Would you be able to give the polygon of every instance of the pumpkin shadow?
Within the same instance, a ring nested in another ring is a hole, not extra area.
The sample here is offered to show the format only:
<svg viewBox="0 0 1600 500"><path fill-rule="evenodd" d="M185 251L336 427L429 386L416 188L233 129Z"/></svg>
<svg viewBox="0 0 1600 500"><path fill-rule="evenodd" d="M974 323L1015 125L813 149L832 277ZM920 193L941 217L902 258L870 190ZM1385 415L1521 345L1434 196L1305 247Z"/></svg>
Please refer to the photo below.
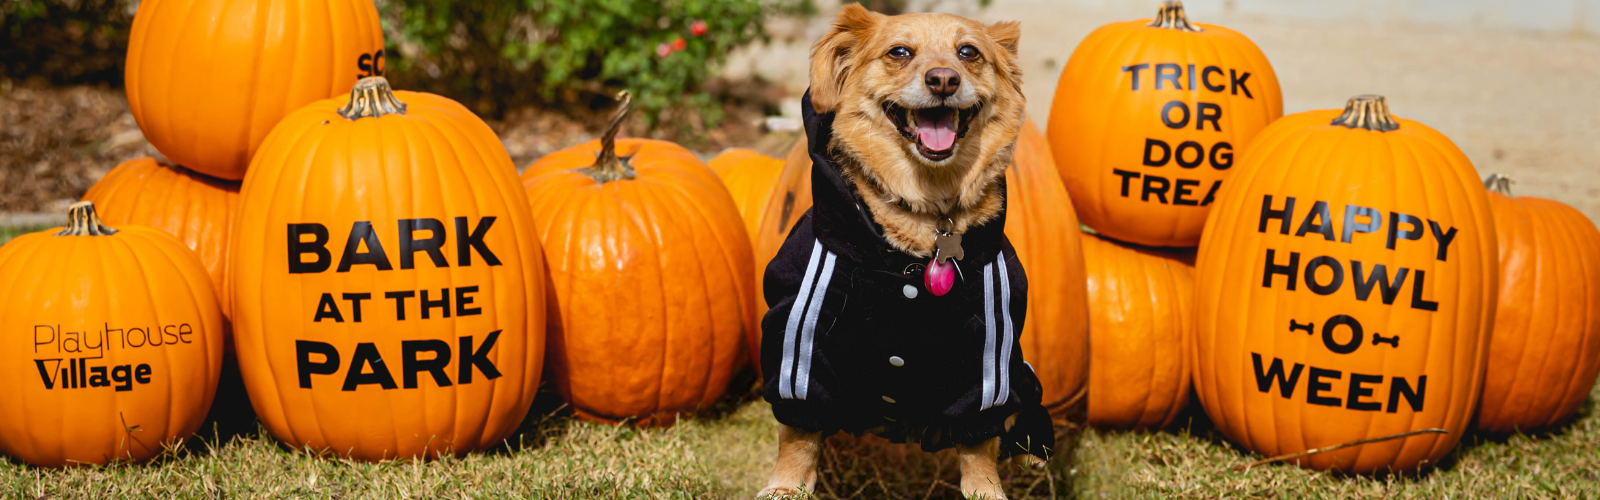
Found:
<svg viewBox="0 0 1600 500"><path fill-rule="evenodd" d="M212 404L204 421L195 435L199 439L191 439L186 446L191 451L202 451L211 446L220 447L236 438L251 439L258 437L262 431L251 403L235 359L231 356L225 356L223 365Z"/></svg>

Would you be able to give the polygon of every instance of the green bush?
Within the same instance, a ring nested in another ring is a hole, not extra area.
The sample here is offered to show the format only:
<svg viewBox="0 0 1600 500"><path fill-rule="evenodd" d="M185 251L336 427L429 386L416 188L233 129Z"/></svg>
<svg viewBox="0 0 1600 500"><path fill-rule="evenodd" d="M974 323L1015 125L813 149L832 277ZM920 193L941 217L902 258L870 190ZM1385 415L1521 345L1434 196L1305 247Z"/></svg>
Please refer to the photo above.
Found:
<svg viewBox="0 0 1600 500"><path fill-rule="evenodd" d="M633 92L635 106L652 126L669 107L691 110L709 125L719 121L721 110L703 88L732 50L767 36L762 23L767 15L809 10L807 0L381 0L386 32L393 56L387 70L400 88L419 88L453 96L481 113L497 115L506 111L506 104L529 101L591 101L601 106L618 89ZM699 34L692 28L701 21L705 31Z"/></svg>
<svg viewBox="0 0 1600 500"><path fill-rule="evenodd" d="M0 0L0 77L19 79L39 78L54 84L106 83L121 85L129 31L137 0Z"/></svg>

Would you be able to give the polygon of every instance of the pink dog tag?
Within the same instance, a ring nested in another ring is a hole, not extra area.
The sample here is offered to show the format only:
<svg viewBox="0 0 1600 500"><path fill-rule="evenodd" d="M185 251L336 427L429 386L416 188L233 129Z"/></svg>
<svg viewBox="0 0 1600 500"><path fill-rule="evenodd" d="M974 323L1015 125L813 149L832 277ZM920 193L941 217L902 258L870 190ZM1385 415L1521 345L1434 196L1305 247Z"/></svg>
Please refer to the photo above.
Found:
<svg viewBox="0 0 1600 500"><path fill-rule="evenodd" d="M929 263L925 272L925 288L935 296L944 296L952 289L955 281L955 263L948 261L940 262L938 258L933 258Z"/></svg>

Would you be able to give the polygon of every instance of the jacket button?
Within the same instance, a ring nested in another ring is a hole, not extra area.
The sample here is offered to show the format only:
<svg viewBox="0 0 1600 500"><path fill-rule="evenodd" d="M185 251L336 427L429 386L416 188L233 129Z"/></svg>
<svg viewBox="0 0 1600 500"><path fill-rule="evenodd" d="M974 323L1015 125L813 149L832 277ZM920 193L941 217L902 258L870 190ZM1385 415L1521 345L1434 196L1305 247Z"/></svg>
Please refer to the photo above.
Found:
<svg viewBox="0 0 1600 500"><path fill-rule="evenodd" d="M888 396L882 396L882 399L886 402L891 404L896 402L894 399Z"/></svg>
<svg viewBox="0 0 1600 500"><path fill-rule="evenodd" d="M896 367L900 367L904 365L904 362L903 358L896 356L891 356L888 360L891 365Z"/></svg>
<svg viewBox="0 0 1600 500"><path fill-rule="evenodd" d="M908 299L913 299L917 297L918 293L918 289L914 286L908 284L903 287L903 295Z"/></svg>

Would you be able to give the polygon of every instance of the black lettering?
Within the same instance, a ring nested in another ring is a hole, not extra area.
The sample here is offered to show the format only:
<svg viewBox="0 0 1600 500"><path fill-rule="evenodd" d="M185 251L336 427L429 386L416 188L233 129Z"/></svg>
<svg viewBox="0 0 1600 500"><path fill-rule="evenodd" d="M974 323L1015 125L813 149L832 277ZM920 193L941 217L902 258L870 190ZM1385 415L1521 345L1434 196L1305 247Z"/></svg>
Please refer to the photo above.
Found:
<svg viewBox="0 0 1600 500"><path fill-rule="evenodd" d="M376 51L373 60L373 66L374 76L383 76L385 67L385 51L381 49Z"/></svg>
<svg viewBox="0 0 1600 500"><path fill-rule="evenodd" d="M1246 84L1247 81L1250 76L1250 72L1238 73L1233 69L1229 70L1231 90L1231 95L1238 95L1240 90L1242 89L1247 98L1254 99Z"/></svg>
<svg viewBox="0 0 1600 500"><path fill-rule="evenodd" d="M1232 145L1227 142L1219 142L1212 147L1209 156L1210 164L1216 170L1228 170L1233 164L1234 157Z"/></svg>
<svg viewBox="0 0 1600 500"><path fill-rule="evenodd" d="M438 387L448 387L453 384L447 375L446 370L451 360L451 348L447 341L434 339L402 341L402 367L404 388L411 389L418 387L418 373L426 371L430 374ZM417 354L425 351L433 353L433 357L429 359L419 359Z"/></svg>
<svg viewBox="0 0 1600 500"><path fill-rule="evenodd" d="M1187 65L1187 69L1186 73L1188 77L1188 89L1192 90L1196 89L1195 83L1196 75L1195 69L1195 65L1191 63Z"/></svg>
<svg viewBox="0 0 1600 500"><path fill-rule="evenodd" d="M107 367L102 366L90 367L90 375L88 385L90 387L110 387L111 383L108 377Z"/></svg>
<svg viewBox="0 0 1600 500"><path fill-rule="evenodd" d="M1161 111L1161 119L1166 126L1173 129L1182 129L1186 127L1189 122L1191 117L1191 113L1187 105L1183 101L1175 100L1169 102L1164 105ZM1176 108L1182 112L1180 120L1172 120L1170 112Z"/></svg>
<svg viewBox="0 0 1600 500"><path fill-rule="evenodd" d="M1337 291L1342 285L1344 278L1344 271L1342 265L1337 259L1327 256L1318 256L1310 260L1305 269L1305 278L1309 289L1319 295L1329 295ZM1317 272L1321 267L1326 267L1332 270L1332 278L1328 284L1320 284L1316 277Z"/></svg>
<svg viewBox="0 0 1600 500"><path fill-rule="evenodd" d="M1142 63L1133 65L1123 66L1121 71L1131 73L1131 90L1136 91L1140 90L1140 81L1139 72L1149 67L1149 63Z"/></svg>
<svg viewBox="0 0 1600 500"><path fill-rule="evenodd" d="M60 380L56 376L56 369L60 364L61 359L38 359L34 360L42 382L46 390L53 389L57 380ZM57 363L47 368L46 366L46 361L54 361Z"/></svg>
<svg viewBox="0 0 1600 500"><path fill-rule="evenodd" d="M1457 233L1457 228L1451 227L1448 232L1443 231L1437 221L1429 220L1428 222L1431 230L1438 243L1436 259L1442 262L1447 260L1447 254L1449 246L1452 242Z"/></svg>
<svg viewBox="0 0 1600 500"><path fill-rule="evenodd" d="M1201 72L1201 82L1206 89L1210 91L1219 93L1227 90L1227 86L1221 84L1213 85L1209 77L1213 74L1221 75L1223 73L1221 69L1215 66L1206 66Z"/></svg>
<svg viewBox="0 0 1600 500"><path fill-rule="evenodd" d="M1141 197L1142 201L1149 202L1151 194L1155 194L1161 204L1167 204L1166 192L1170 187L1169 181L1163 177L1152 175L1145 175L1143 181L1143 187Z"/></svg>
<svg viewBox="0 0 1600 500"><path fill-rule="evenodd" d="M1130 197L1130 180L1139 178L1143 175L1136 172L1117 169L1113 169L1113 173L1121 178L1121 197Z"/></svg>
<svg viewBox="0 0 1600 500"><path fill-rule="evenodd" d="M341 390L346 391L354 391L361 385L378 384L385 390L398 388L374 344L369 342L363 342L357 344ZM372 367L370 372L364 371L367 366Z"/></svg>
<svg viewBox="0 0 1600 500"><path fill-rule="evenodd" d="M1424 405L1427 375L1420 375L1415 392L1405 379L1400 377L1391 377L1390 390L1388 401L1387 413L1397 413L1399 400L1403 395L1413 412L1422 412Z"/></svg>
<svg viewBox="0 0 1600 500"><path fill-rule="evenodd" d="M182 343L192 343L192 340L185 338L189 335L193 334L193 328L189 324L185 323L180 325L179 324L178 333Z"/></svg>
<svg viewBox="0 0 1600 500"><path fill-rule="evenodd" d="M1215 200L1215 196L1219 189L1222 183L1221 179L1213 182L1212 186L1203 200L1201 201L1200 206L1207 206Z"/></svg>
<svg viewBox="0 0 1600 500"><path fill-rule="evenodd" d="M318 273L326 271L332 263L331 254L326 248L329 238L329 233L324 225L316 223L287 224L288 264L288 273L293 274ZM306 263L303 258L306 254L314 254L318 257L315 262ZM301 237L307 234L312 235L313 239L309 242L303 241Z"/></svg>
<svg viewBox="0 0 1600 500"><path fill-rule="evenodd" d="M1277 265L1275 261L1276 249L1267 249L1263 283L1263 288L1271 288L1273 275L1284 275L1287 280L1287 290L1292 291L1296 290L1297 271L1299 267L1300 253L1291 251L1288 265Z"/></svg>
<svg viewBox="0 0 1600 500"><path fill-rule="evenodd" d="M1327 241L1335 241L1328 203L1324 201L1316 201L1312 209L1303 220L1295 236L1303 236L1312 232L1322 234Z"/></svg>
<svg viewBox="0 0 1600 500"><path fill-rule="evenodd" d="M344 320L333 298L331 293L323 293L320 298L316 313L314 316L314 322L320 322L326 319L331 319L338 323L342 323Z"/></svg>
<svg viewBox="0 0 1600 500"><path fill-rule="evenodd" d="M1147 138L1145 142L1143 165L1153 167L1161 167L1165 165L1170 161L1171 155L1171 150L1167 143L1158 139ZM1154 159L1152 154L1158 147L1160 151L1160 160ZM1124 196L1128 196L1125 191Z"/></svg>
<svg viewBox="0 0 1600 500"><path fill-rule="evenodd" d="M429 290L422 290L420 300L422 319L430 319L430 309L441 309L444 318L449 318L451 313L449 288L441 289L441 295L439 300L429 300Z"/></svg>
<svg viewBox="0 0 1600 500"><path fill-rule="evenodd" d="M353 311L352 318L353 322L359 323L362 322L362 313L361 302L372 298L371 293L343 293L342 298L347 301L351 302Z"/></svg>
<svg viewBox="0 0 1600 500"><path fill-rule="evenodd" d="M34 342L34 352L38 353L40 345L50 345L54 343L56 330L49 325L33 325L34 332L33 336ZM37 334L41 328L48 330L49 336L46 340L40 341ZM1126 187L1124 187L1124 196L1126 196Z"/></svg>
<svg viewBox="0 0 1600 500"><path fill-rule="evenodd" d="M458 317L482 314L482 308L467 307L473 303L475 298L468 295L479 291L479 286L468 286L455 288L456 308L456 317Z"/></svg>
<svg viewBox="0 0 1600 500"><path fill-rule="evenodd" d="M1373 271L1371 275L1363 277L1363 270L1364 264L1360 261L1352 261L1352 269L1354 276L1355 293L1358 300L1367 301L1375 285L1378 285L1383 303L1387 305L1392 305L1404 283L1407 277L1409 269L1402 267L1396 271L1392 284L1384 264L1373 265Z"/></svg>
<svg viewBox="0 0 1600 500"><path fill-rule="evenodd" d="M1438 303L1434 301L1430 301L1423 299L1423 294L1425 286L1426 272L1422 270L1415 270L1415 279L1413 282L1413 292L1411 306L1414 309L1430 311L1438 311Z"/></svg>
<svg viewBox="0 0 1600 500"><path fill-rule="evenodd" d="M1204 126L1207 122L1211 123L1215 131L1221 132L1219 121L1222 115L1222 108L1218 105L1213 103L1197 102L1196 107L1196 130L1204 130Z"/></svg>
<svg viewBox="0 0 1600 500"><path fill-rule="evenodd" d="M473 368L477 367L489 381L502 376L488 356L502 330L496 330L489 334L475 352L472 347L472 336L464 336L459 338L458 383L463 384L471 383L473 379Z"/></svg>
<svg viewBox="0 0 1600 500"><path fill-rule="evenodd" d="M166 344L176 344L180 342L178 335L173 331L177 328L176 325L167 325L162 327L163 338L166 339Z"/></svg>
<svg viewBox="0 0 1600 500"><path fill-rule="evenodd" d="M1155 90L1163 90L1162 82L1170 82L1173 88L1179 90L1183 90L1180 80L1182 76L1182 67L1174 63L1159 63L1155 65Z"/></svg>
<svg viewBox="0 0 1600 500"><path fill-rule="evenodd" d="M395 291L385 292L384 297L395 300L396 320L401 321L405 320L405 299L413 297L417 294L413 291Z"/></svg>
<svg viewBox="0 0 1600 500"><path fill-rule="evenodd" d="M1321 380L1325 378L1339 379L1343 377L1341 371L1311 367L1308 379L1307 403L1317 405L1337 407L1342 406L1342 401L1338 398L1322 396L1323 391L1331 390L1331 384Z"/></svg>
<svg viewBox="0 0 1600 500"><path fill-rule="evenodd" d="M385 271L392 270L392 266L387 257L381 243L373 230L371 222L366 221L357 221L353 225L343 252L337 271L341 273L348 272L353 265L374 265L377 270ZM364 243L367 248L367 252L359 252L359 247Z"/></svg>
<svg viewBox="0 0 1600 500"><path fill-rule="evenodd" d="M124 392L131 391L133 384L133 376L131 367L128 365L119 365L112 368L111 373L111 378L116 385L115 392Z"/></svg>
<svg viewBox="0 0 1600 500"><path fill-rule="evenodd" d="M1294 364L1287 378L1284 375L1284 369L1282 359L1274 358L1269 368L1263 371L1263 364L1261 355L1257 353L1251 353L1253 361L1258 390L1263 393L1269 393L1274 380L1278 383L1280 395L1284 398L1291 398L1297 386L1297 381L1305 366L1299 363Z"/></svg>
<svg viewBox="0 0 1600 500"><path fill-rule="evenodd" d="M1284 235L1289 234L1291 225L1290 221L1295 205L1295 197L1287 197L1285 201L1284 208L1280 210L1275 210L1271 208L1273 199L1273 195L1264 195L1262 205L1258 232L1265 233L1269 219L1278 219L1281 223L1280 233Z"/></svg>
<svg viewBox="0 0 1600 500"><path fill-rule="evenodd" d="M1195 206L1199 203L1197 201L1186 197L1186 195L1194 194L1190 187L1198 186L1199 181L1190 179L1176 179L1173 194L1173 205Z"/></svg>
<svg viewBox="0 0 1600 500"><path fill-rule="evenodd" d="M401 269L414 269L414 252L425 251L435 267L443 268L449 265L442 250L446 237L445 227L439 219L425 218L421 219L402 219L398 221L399 242ZM415 240L415 232L420 230L429 231L429 239Z"/></svg>
<svg viewBox="0 0 1600 500"><path fill-rule="evenodd" d="M476 250L489 267L501 265L501 261L490 250L484 241L486 234L497 218L493 216L487 216L481 218L470 234L467 233L467 217L455 217L457 241L458 265L463 267L471 265L471 256L469 250Z"/></svg>
<svg viewBox="0 0 1600 500"><path fill-rule="evenodd" d="M1383 376L1356 373L1352 372L1348 389L1345 408L1360 411L1380 411L1384 405L1380 402L1364 402L1359 399L1372 395L1374 390L1363 386L1368 383L1381 384L1383 380Z"/></svg>
<svg viewBox="0 0 1600 500"><path fill-rule="evenodd" d="M1205 152L1204 147L1197 142L1193 141L1185 141L1176 148L1174 156L1175 160L1179 166L1185 169L1192 169L1197 167L1205 161ZM1191 162L1185 159L1185 150L1192 150L1194 158Z"/></svg>
<svg viewBox="0 0 1600 500"><path fill-rule="evenodd" d="M139 364L134 371L134 376L135 382L142 384L146 384L150 383L151 379L150 375L152 370L148 364Z"/></svg>
<svg viewBox="0 0 1600 500"><path fill-rule="evenodd" d="M1360 322L1351 316L1340 314L1332 317L1324 323L1322 330L1322 339L1326 348L1337 354L1349 354L1360 348L1364 338L1364 330ZM1334 338L1338 326L1347 326L1351 331L1351 336L1348 342L1340 343Z"/></svg>
<svg viewBox="0 0 1600 500"><path fill-rule="evenodd" d="M372 67L371 65L372 55L363 53L358 58L358 68L361 72L357 74L357 79L372 76Z"/></svg>
<svg viewBox="0 0 1600 500"><path fill-rule="evenodd" d="M296 340L297 362L298 379L300 388L311 389L311 374L328 375L336 374L340 365L340 355L333 345L327 343L307 340ZM320 354L324 359L320 362L314 362L310 359L312 354Z"/></svg>
<svg viewBox="0 0 1600 500"><path fill-rule="evenodd" d="M1380 212L1375 209L1353 205L1346 205L1344 215L1341 240L1344 243L1350 243L1354 233L1376 233L1381 229L1383 220ZM1357 217L1367 217L1367 222L1361 223L1356 222Z"/></svg>
<svg viewBox="0 0 1600 500"><path fill-rule="evenodd" d="M1423 235L1423 230L1422 219L1406 214L1391 212L1389 220L1389 229L1387 235L1386 249L1394 250L1398 239L1415 240L1419 240ZM1399 225L1403 223L1411 224L1414 229L1408 230L1401 230Z"/></svg>

